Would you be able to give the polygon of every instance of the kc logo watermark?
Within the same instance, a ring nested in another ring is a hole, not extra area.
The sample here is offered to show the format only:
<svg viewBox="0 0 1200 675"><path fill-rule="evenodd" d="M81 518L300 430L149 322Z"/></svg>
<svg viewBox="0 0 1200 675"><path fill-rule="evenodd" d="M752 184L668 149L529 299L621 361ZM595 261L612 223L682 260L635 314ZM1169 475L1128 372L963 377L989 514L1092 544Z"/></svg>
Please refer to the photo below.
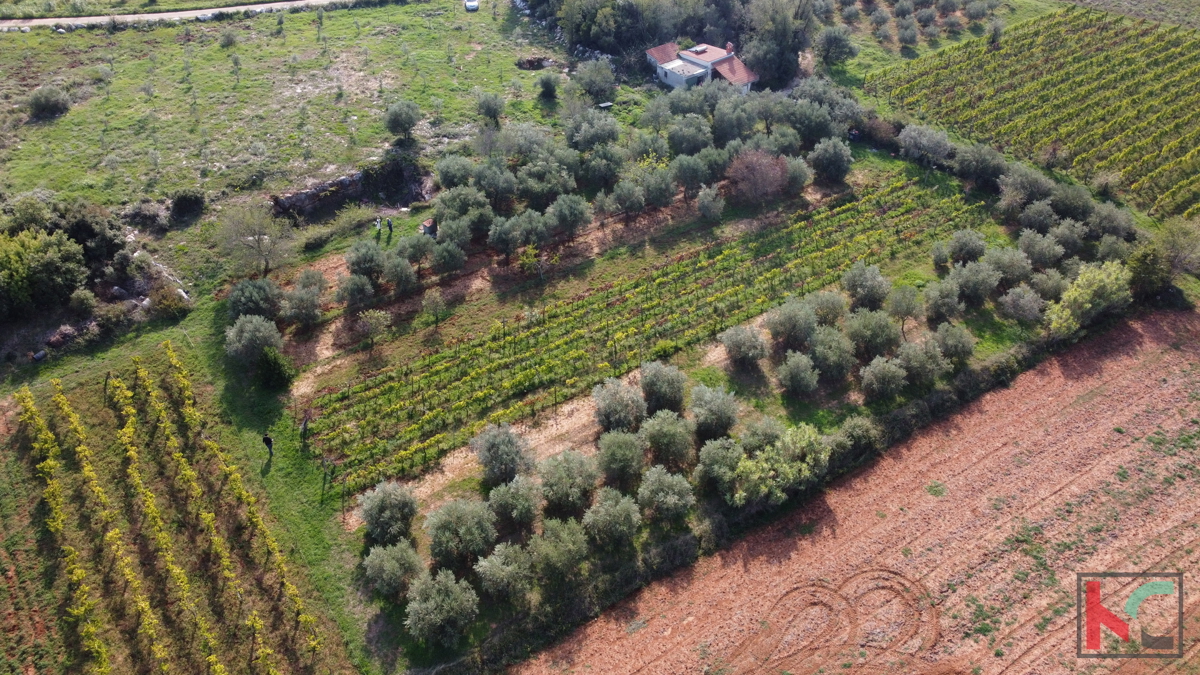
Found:
<svg viewBox="0 0 1200 675"><path fill-rule="evenodd" d="M1183 658L1183 573L1132 573L1099 572L1077 574L1077 658Z"/></svg>

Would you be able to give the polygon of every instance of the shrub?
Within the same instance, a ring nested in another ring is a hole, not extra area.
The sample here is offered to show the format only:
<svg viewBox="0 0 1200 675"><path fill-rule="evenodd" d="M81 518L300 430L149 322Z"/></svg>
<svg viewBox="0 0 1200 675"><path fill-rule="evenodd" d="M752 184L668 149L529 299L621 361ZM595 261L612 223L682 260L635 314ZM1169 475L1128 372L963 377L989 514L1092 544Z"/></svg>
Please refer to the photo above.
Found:
<svg viewBox="0 0 1200 675"><path fill-rule="evenodd" d="M817 315L809 304L792 297L782 305L767 315L764 322L774 341L781 347L787 349L800 349L807 345L818 325Z"/></svg>
<svg viewBox="0 0 1200 675"><path fill-rule="evenodd" d="M524 607L527 595L532 589L532 562L529 553L521 546L501 542L490 555L476 563L474 568L479 578L481 589L490 596L499 600L506 600L520 607Z"/></svg>
<svg viewBox="0 0 1200 675"><path fill-rule="evenodd" d="M539 89L539 96L544 99L553 100L557 98L557 92L560 81L560 77L556 73L550 72L544 72L537 78L536 82Z"/></svg>
<svg viewBox="0 0 1200 675"><path fill-rule="evenodd" d="M150 314L156 318L175 320L181 319L191 311L193 303L172 283L160 278L153 286L148 297Z"/></svg>
<svg viewBox="0 0 1200 675"><path fill-rule="evenodd" d="M646 407L646 414L651 415L663 410L682 412L684 400L684 387L687 379L678 368L656 361L642 363L640 374L640 384Z"/></svg>
<svg viewBox="0 0 1200 675"><path fill-rule="evenodd" d="M879 267L875 265L867 266L861 261L857 261L842 276L841 285L850 295L853 301L852 306L874 310L880 308L883 304L891 290L891 284L880 272Z"/></svg>
<svg viewBox="0 0 1200 675"><path fill-rule="evenodd" d="M488 505L501 523L521 529L531 528L541 508L542 496L541 485L527 476L518 475L509 482L492 489L488 497Z"/></svg>
<svg viewBox="0 0 1200 675"><path fill-rule="evenodd" d="M1060 183L1056 185L1051 194L1050 203L1053 209L1060 217L1072 219L1078 221L1086 221L1091 214L1095 206L1088 189L1082 186L1065 184Z"/></svg>
<svg viewBox="0 0 1200 675"><path fill-rule="evenodd" d="M1030 229L1040 233L1047 232L1058 223L1058 217L1051 206L1049 200L1039 200L1031 203L1024 207L1018 219L1020 226L1024 229Z"/></svg>
<svg viewBox="0 0 1200 675"><path fill-rule="evenodd" d="M805 396L817 390L819 373L815 368L812 359L806 355L789 350L784 361L777 370L777 374L780 384L789 395L797 397Z"/></svg>
<svg viewBox="0 0 1200 675"><path fill-rule="evenodd" d="M1161 292L1172 282L1172 268L1169 257L1163 252L1163 246L1157 241L1151 241L1138 246L1129 257L1126 265L1131 275L1131 291L1135 298L1149 298Z"/></svg>
<svg viewBox="0 0 1200 675"><path fill-rule="evenodd" d="M61 89L53 85L48 85L36 88L30 96L28 104L30 118L37 120L46 120L66 114L69 110L71 105L70 97Z"/></svg>
<svg viewBox="0 0 1200 675"><path fill-rule="evenodd" d="M678 521L685 517L695 503L691 485L683 475L669 473L661 464L650 468L643 476L638 492L638 506L650 513L653 518L663 521Z"/></svg>
<svg viewBox="0 0 1200 675"><path fill-rule="evenodd" d="M572 518L564 521L549 519L544 522L542 535L532 538L529 547L534 571L545 590L542 599L552 605L565 605L578 598L575 592L580 586L584 577L580 569L587 557L588 548L586 535L580 523Z"/></svg>
<svg viewBox="0 0 1200 675"><path fill-rule="evenodd" d="M1101 261L1119 261L1123 262L1129 256L1131 249L1130 245L1123 240L1111 235L1106 235L1101 238L1096 250L1096 258Z"/></svg>
<svg viewBox="0 0 1200 675"><path fill-rule="evenodd" d="M279 313L282 294L276 283L269 279L259 279L257 280L243 280L234 285L228 296L228 311L231 319L236 319L244 315L255 315L271 319L276 318Z"/></svg>
<svg viewBox="0 0 1200 675"><path fill-rule="evenodd" d="M733 394L727 392L722 388L713 389L703 385L697 385L691 390L692 398L690 409L695 421L698 440L706 440L726 436L737 421L737 405Z"/></svg>
<svg viewBox="0 0 1200 675"><path fill-rule="evenodd" d="M572 80L591 96L597 103L609 101L612 92L616 85L612 67L608 61L600 60L584 61L579 65Z"/></svg>
<svg viewBox="0 0 1200 675"><path fill-rule="evenodd" d="M405 625L411 635L422 642L434 643L451 648L455 646L478 614L478 597L467 581L457 581L451 571L443 569L438 572L436 577L422 575L413 583L408 593Z"/></svg>
<svg viewBox="0 0 1200 675"><path fill-rule="evenodd" d="M947 322L939 324L934 338L943 355L951 360L961 364L969 360L973 353L975 345L975 338L967 329Z"/></svg>
<svg viewBox="0 0 1200 675"><path fill-rule="evenodd" d="M297 375L297 370L283 353L274 347L265 347L259 359L257 372L260 381L266 389L286 389Z"/></svg>
<svg viewBox="0 0 1200 675"><path fill-rule="evenodd" d="M898 326L885 312L858 309L846 319L846 335L855 345L859 353L868 358L886 353L894 349L899 345L902 336Z"/></svg>
<svg viewBox="0 0 1200 675"><path fill-rule="evenodd" d="M1002 276L1000 272L987 262L970 262L965 265L957 264L951 271L949 277L958 285L960 297L969 304L976 306L981 306L995 290L999 284Z"/></svg>
<svg viewBox="0 0 1200 675"><path fill-rule="evenodd" d="M927 340L921 343L905 343L899 348L895 361L906 373L909 381L919 386L930 386L939 378L949 372L951 365L943 355L935 340Z"/></svg>
<svg viewBox="0 0 1200 675"><path fill-rule="evenodd" d="M437 245L433 251L432 262L433 269L440 274L444 274L460 270L466 265L467 255L457 244L447 241Z"/></svg>
<svg viewBox="0 0 1200 675"><path fill-rule="evenodd" d="M705 186L700 189L697 198L697 208L700 215L705 221L712 223L718 222L720 219L725 207L724 199L720 195L716 186Z"/></svg>
<svg viewBox="0 0 1200 675"><path fill-rule="evenodd" d="M475 94L476 110L478 114L498 125L499 123L499 118L503 113L505 105L504 99L498 94L479 91Z"/></svg>
<svg viewBox="0 0 1200 675"><path fill-rule="evenodd" d="M647 447L643 438L636 434L625 432L611 432L602 434L598 442L599 453L597 457L599 468L603 473L606 481L612 484L624 487L632 486L643 470L645 451Z"/></svg>
<svg viewBox="0 0 1200 675"><path fill-rule="evenodd" d="M694 424L671 410L660 410L643 424L640 434L648 446L656 462L675 468L683 468L691 464L694 458Z"/></svg>
<svg viewBox="0 0 1200 675"><path fill-rule="evenodd" d="M379 595L392 599L403 596L407 591L411 582L423 571L424 567L421 558L408 541L404 540L392 545L372 547L363 562L364 574L367 581Z"/></svg>
<svg viewBox="0 0 1200 675"><path fill-rule="evenodd" d="M1057 301L1065 291L1069 285L1069 281L1063 277L1058 270L1051 269L1044 272L1033 275L1030 281L1030 285L1041 298L1047 301Z"/></svg>
<svg viewBox="0 0 1200 675"><path fill-rule="evenodd" d="M171 217L176 220L180 220L202 214L205 208L205 192L196 188L184 188L173 193L170 212Z"/></svg>
<svg viewBox="0 0 1200 675"><path fill-rule="evenodd" d="M986 252L987 246L983 237L979 232L972 230L959 230L954 232L947 244L947 250L952 261L959 263L971 262L979 259Z"/></svg>
<svg viewBox="0 0 1200 675"><path fill-rule="evenodd" d="M402 100L392 104L387 108L384 120L386 128L391 134L411 138L412 131L422 117L420 109L413 101Z"/></svg>
<svg viewBox="0 0 1200 675"><path fill-rule="evenodd" d="M786 427L776 419L769 417L763 417L758 420L747 423L745 430L740 439L740 443L744 451L749 455L755 455L778 442L786 431Z"/></svg>
<svg viewBox="0 0 1200 675"><path fill-rule="evenodd" d="M1047 269L1053 267L1065 253L1065 249L1052 235L1042 235L1032 230L1022 230L1018 242L1018 247L1027 257L1030 263L1037 269Z"/></svg>
<svg viewBox="0 0 1200 675"><path fill-rule="evenodd" d="M582 512L589 504L600 473L591 459L573 450L567 450L542 462L540 472L543 479L543 494L546 500L548 509L567 514L577 514Z"/></svg>
<svg viewBox="0 0 1200 675"><path fill-rule="evenodd" d="M95 310L98 303L96 296L90 291L85 289L80 288L72 292L68 304L70 310L79 317L90 317Z"/></svg>
<svg viewBox="0 0 1200 675"><path fill-rule="evenodd" d="M608 378L601 384L596 385L591 393L596 404L596 420L604 431L622 430L627 431L636 431L646 416L647 406L637 389L614 378Z"/></svg>
<svg viewBox="0 0 1200 675"><path fill-rule="evenodd" d="M1130 289L1131 275L1125 266L1117 262L1107 262L1098 265L1090 264L1082 267L1078 276L1063 294L1060 300L1049 305L1046 312L1050 336L1061 339L1070 337L1080 330L1087 327L1104 315L1121 311L1133 300Z"/></svg>
<svg viewBox="0 0 1200 675"><path fill-rule="evenodd" d="M641 515L637 503L631 498L611 488L600 488L595 504L583 515L582 524L587 533L602 551L615 551L628 547L641 524Z"/></svg>
<svg viewBox="0 0 1200 675"><path fill-rule="evenodd" d="M1005 247L999 248L994 247L989 249L982 259L983 263L992 266L1000 275L1000 283L1006 287L1010 287L1020 282L1027 280L1032 273L1032 267L1029 259L1024 252L1016 248Z"/></svg>
<svg viewBox="0 0 1200 675"><path fill-rule="evenodd" d="M906 370L894 360L890 360L877 355L870 363L862 368L860 374L864 393L868 401L890 400L902 390L905 384Z"/></svg>
<svg viewBox="0 0 1200 675"><path fill-rule="evenodd" d="M468 184L474 169L474 163L468 158L458 155L447 155L438 161L435 166L435 170L438 176L438 181L442 188L450 189Z"/></svg>
<svg viewBox="0 0 1200 675"><path fill-rule="evenodd" d="M1027 285L1023 283L1008 291L998 302L1001 311L1006 315L1019 321L1036 322L1040 320L1045 301Z"/></svg>
<svg viewBox="0 0 1200 675"><path fill-rule="evenodd" d="M418 502L409 489L394 482L382 481L374 489L359 496L358 501L361 508L369 541L385 546L393 544L410 537L413 518L418 514Z"/></svg>
<svg viewBox="0 0 1200 675"><path fill-rule="evenodd" d="M238 41L236 33L231 29L227 29L221 32L219 39L219 47L227 49L236 45Z"/></svg>
<svg viewBox="0 0 1200 675"><path fill-rule="evenodd" d="M788 167L786 159L760 150L744 150L736 156L726 170L726 175L730 182L730 192L732 197L739 202L758 205L777 199L788 184Z"/></svg>
<svg viewBox="0 0 1200 675"><path fill-rule="evenodd" d="M811 358L821 377L830 382L838 382L844 379L849 373L855 362L854 355L854 344L839 330L830 326L821 326L814 333Z"/></svg>
<svg viewBox="0 0 1200 675"><path fill-rule="evenodd" d="M374 296L374 288L369 279L361 275L340 276L338 283L338 288L334 298L338 302L344 302L352 309L358 308L369 302Z"/></svg>
<svg viewBox="0 0 1200 675"><path fill-rule="evenodd" d="M487 554L491 549L497 537L495 526L496 517L487 504L477 501L455 500L447 503L427 516L424 527L430 537L430 554L436 565L455 569L473 564L476 559Z"/></svg>
<svg viewBox="0 0 1200 675"><path fill-rule="evenodd" d="M787 170L787 190L789 194L796 195L802 192L805 186L811 182L812 178L812 170L804 160L798 157L791 157L786 160ZM780 127L780 129L787 129L787 127Z"/></svg>
<svg viewBox="0 0 1200 675"><path fill-rule="evenodd" d="M902 130L898 137L902 155L927 166L946 166L954 153L955 148L945 132L928 127L917 125L909 125Z"/></svg>
<svg viewBox="0 0 1200 675"><path fill-rule="evenodd" d="M944 321L959 315L964 310L964 306L959 300L959 288L957 282L951 278L947 278L941 281L929 284L925 288L925 301L926 317L931 321L937 322Z"/></svg>
<svg viewBox="0 0 1200 675"><path fill-rule="evenodd" d="M830 455L829 448L820 442L820 437L815 428L806 424L801 424L785 431L780 439L754 456L739 463L737 474L737 490L732 501L732 505L743 506L750 505L755 508L777 506L785 501L789 494L814 486L825 478Z"/></svg>
<svg viewBox="0 0 1200 675"><path fill-rule="evenodd" d="M707 441L701 449L698 464L693 473L693 479L699 487L704 488L711 486L728 502L732 502L738 465L746 455L742 446L729 437Z"/></svg>
<svg viewBox="0 0 1200 675"><path fill-rule="evenodd" d="M833 26L823 28L817 36L814 45L814 53L826 64L837 63L855 57L858 53L858 48L853 44L849 29L845 26ZM854 19L857 20L857 11Z"/></svg>
<svg viewBox="0 0 1200 675"><path fill-rule="evenodd" d="M805 296L804 303L811 307L820 325L829 326L837 324L845 315L847 310L846 302L842 294L832 291L821 291Z"/></svg>
<svg viewBox="0 0 1200 675"><path fill-rule="evenodd" d="M718 339L724 346L732 364L739 369L751 369L757 366L757 361L767 356L767 346L758 332L743 326L735 326L717 335Z"/></svg>
<svg viewBox="0 0 1200 675"><path fill-rule="evenodd" d="M853 160L850 150L844 141L832 138L826 138L817 144L807 158L808 163L812 168L816 176L820 180L831 183L841 182L849 172Z"/></svg>
<svg viewBox="0 0 1200 675"><path fill-rule="evenodd" d="M265 349L271 347L280 351L283 347L282 336L273 322L261 316L253 315L243 315L236 320L233 325L227 328L225 334L226 341L225 348L228 355L245 363L250 364L257 362L261 357Z"/></svg>
<svg viewBox="0 0 1200 675"><path fill-rule="evenodd" d="M1109 202L1096 205L1086 219L1076 219L1074 220L1086 221L1092 237L1097 239L1105 235L1109 235L1126 240L1134 230L1135 225L1132 215L1127 211L1123 210Z"/></svg>
<svg viewBox="0 0 1200 675"><path fill-rule="evenodd" d="M518 474L527 473L533 470L534 462L525 439L514 432L508 424L499 425L490 424L474 437L470 444L484 470L484 484L491 486L506 483L514 479Z"/></svg>

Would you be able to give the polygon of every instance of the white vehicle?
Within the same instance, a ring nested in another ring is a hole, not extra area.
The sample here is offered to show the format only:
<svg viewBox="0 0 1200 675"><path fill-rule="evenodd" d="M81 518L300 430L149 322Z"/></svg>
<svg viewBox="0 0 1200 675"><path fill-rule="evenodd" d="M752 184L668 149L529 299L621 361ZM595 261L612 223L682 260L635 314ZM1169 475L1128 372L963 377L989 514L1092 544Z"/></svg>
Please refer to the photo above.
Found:
<svg viewBox="0 0 1200 675"><path fill-rule="evenodd" d="M464 0L464 6L467 11L477 11L479 8L479 0Z"/></svg>

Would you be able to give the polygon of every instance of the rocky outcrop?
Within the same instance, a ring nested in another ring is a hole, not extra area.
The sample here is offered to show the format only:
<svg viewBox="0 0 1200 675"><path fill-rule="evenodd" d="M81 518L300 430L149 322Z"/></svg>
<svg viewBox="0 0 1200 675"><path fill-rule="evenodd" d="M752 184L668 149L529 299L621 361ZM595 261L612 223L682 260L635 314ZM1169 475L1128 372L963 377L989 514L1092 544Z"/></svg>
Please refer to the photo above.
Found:
<svg viewBox="0 0 1200 675"><path fill-rule="evenodd" d="M383 159L365 166L360 171L328 181L306 189L271 197L276 215L290 215L307 216L316 212L335 209L351 199L377 199L405 206L414 202L425 201L431 197L432 182L423 174L414 151L391 150Z"/></svg>

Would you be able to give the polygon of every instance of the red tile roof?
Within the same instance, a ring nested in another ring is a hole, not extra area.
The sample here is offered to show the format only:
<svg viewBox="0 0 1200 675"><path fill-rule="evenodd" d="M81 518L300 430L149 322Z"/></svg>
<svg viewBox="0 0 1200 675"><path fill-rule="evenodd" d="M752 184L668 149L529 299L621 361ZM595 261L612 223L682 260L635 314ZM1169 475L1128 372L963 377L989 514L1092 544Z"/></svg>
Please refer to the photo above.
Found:
<svg viewBox="0 0 1200 675"><path fill-rule="evenodd" d="M674 42L669 42L650 49L646 50L646 54L658 64L663 64L678 58L678 45Z"/></svg>
<svg viewBox="0 0 1200 675"><path fill-rule="evenodd" d="M685 50L680 54L684 54L689 58L709 63L717 61L726 57L729 53L720 48L702 43L695 46L698 47L705 47L704 51L700 53L696 53L691 49Z"/></svg>
<svg viewBox="0 0 1200 675"><path fill-rule="evenodd" d="M758 82L759 76L751 70L738 58L735 56L732 58L715 64L714 68L721 77L736 85L744 85L750 83Z"/></svg>

